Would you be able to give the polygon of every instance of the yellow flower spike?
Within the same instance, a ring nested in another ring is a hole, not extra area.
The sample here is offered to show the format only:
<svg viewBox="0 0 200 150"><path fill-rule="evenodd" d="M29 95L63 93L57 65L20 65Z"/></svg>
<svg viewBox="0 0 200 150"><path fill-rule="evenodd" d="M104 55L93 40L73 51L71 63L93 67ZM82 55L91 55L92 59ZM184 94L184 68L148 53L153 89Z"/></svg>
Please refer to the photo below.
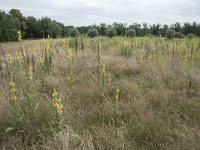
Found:
<svg viewBox="0 0 200 150"><path fill-rule="evenodd" d="M73 53L71 49L70 48L67 54L67 59L70 61L72 61L73 57Z"/></svg>
<svg viewBox="0 0 200 150"><path fill-rule="evenodd" d="M21 31L19 29L18 33L17 31L18 39L20 42L22 39Z"/></svg>
<svg viewBox="0 0 200 150"><path fill-rule="evenodd" d="M28 70L28 77L30 81L33 79L33 78L32 65L30 63Z"/></svg>
<svg viewBox="0 0 200 150"><path fill-rule="evenodd" d="M106 71L106 67L104 63L102 69L102 74L105 75Z"/></svg>
<svg viewBox="0 0 200 150"><path fill-rule="evenodd" d="M9 84L10 88L10 95L11 99L15 104L17 100L16 91L16 87L14 82L12 80Z"/></svg>
<svg viewBox="0 0 200 150"><path fill-rule="evenodd" d="M12 61L11 55L9 53L7 56L7 61L9 65L11 65Z"/></svg>
<svg viewBox="0 0 200 150"><path fill-rule="evenodd" d="M42 56L40 55L39 55L37 64L41 65L43 62Z"/></svg>
<svg viewBox="0 0 200 150"><path fill-rule="evenodd" d="M20 60L20 56L18 51L16 51L15 56L15 60L18 62Z"/></svg>
<svg viewBox="0 0 200 150"><path fill-rule="evenodd" d="M62 114L62 110L63 106L60 98L58 98L58 94L56 90L54 88L52 95L53 106L56 112L61 116Z"/></svg>
<svg viewBox="0 0 200 150"><path fill-rule="evenodd" d="M31 52L32 56L34 53L34 48L32 47Z"/></svg>

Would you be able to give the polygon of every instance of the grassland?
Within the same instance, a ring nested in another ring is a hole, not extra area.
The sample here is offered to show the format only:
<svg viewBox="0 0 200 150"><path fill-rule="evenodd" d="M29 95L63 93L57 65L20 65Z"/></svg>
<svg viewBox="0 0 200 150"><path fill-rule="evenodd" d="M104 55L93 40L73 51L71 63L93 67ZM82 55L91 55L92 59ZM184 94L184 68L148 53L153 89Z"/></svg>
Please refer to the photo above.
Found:
<svg viewBox="0 0 200 150"><path fill-rule="evenodd" d="M1 57L0 108L0 145L1 149L14 149L21 150L25 149L64 150L72 149L83 150L142 150L146 149L187 150L192 150L199 149L200 133L200 48L198 39L181 39L167 40L163 38L134 38L118 37L112 38L100 37L91 39L84 37L82 40L69 38L63 39L48 39L24 41L19 37L19 42L1 43Z"/></svg>

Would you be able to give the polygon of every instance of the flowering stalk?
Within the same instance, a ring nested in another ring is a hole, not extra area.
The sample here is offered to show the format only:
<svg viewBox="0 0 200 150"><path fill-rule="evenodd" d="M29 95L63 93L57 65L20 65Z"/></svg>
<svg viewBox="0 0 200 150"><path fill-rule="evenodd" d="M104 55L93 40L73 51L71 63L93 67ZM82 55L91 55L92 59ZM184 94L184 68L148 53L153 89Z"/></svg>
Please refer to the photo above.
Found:
<svg viewBox="0 0 200 150"><path fill-rule="evenodd" d="M11 100L14 104L17 102L17 96L16 92L17 92L15 83L16 82L12 81L10 82L9 83L9 88L10 88L9 92Z"/></svg>
<svg viewBox="0 0 200 150"><path fill-rule="evenodd" d="M70 48L67 54L67 59L68 63L69 73L67 78L67 82L70 82L68 83L73 84L75 81L75 79L73 67L73 53L71 49Z"/></svg>
<svg viewBox="0 0 200 150"><path fill-rule="evenodd" d="M52 95L52 99L53 111L51 121L53 126L53 130L59 131L63 130L63 116L62 118L63 111L63 107L61 99L58 96L58 94L56 90L54 88Z"/></svg>
<svg viewBox="0 0 200 150"><path fill-rule="evenodd" d="M54 88L52 95L53 105L54 111L55 111L57 115L61 117L62 115L62 110L63 106L62 105L61 100L58 96L58 94L56 90Z"/></svg>
<svg viewBox="0 0 200 150"><path fill-rule="evenodd" d="M22 44L22 37L20 29L17 33L18 35L18 40L20 45L22 58L23 58L23 62L25 65L26 59L26 55L25 50Z"/></svg>
<svg viewBox="0 0 200 150"><path fill-rule="evenodd" d="M33 75L32 65L30 64L28 68L27 69L27 74L26 72L27 80L27 95L28 103L29 107L33 107L34 103L35 94L34 90Z"/></svg>

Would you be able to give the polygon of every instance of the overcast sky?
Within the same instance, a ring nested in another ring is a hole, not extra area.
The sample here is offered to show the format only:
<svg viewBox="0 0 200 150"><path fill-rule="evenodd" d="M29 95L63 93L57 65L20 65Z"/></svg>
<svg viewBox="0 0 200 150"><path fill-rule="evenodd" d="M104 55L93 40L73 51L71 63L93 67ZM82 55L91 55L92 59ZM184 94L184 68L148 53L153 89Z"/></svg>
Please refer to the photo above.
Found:
<svg viewBox="0 0 200 150"><path fill-rule="evenodd" d="M139 23L146 22L150 24L155 23L167 24L171 24L177 22L191 22L195 21L199 23L200 21L200 0L0 0L0 9L1 9L7 12L12 8L20 9L24 16L33 16L39 18L46 16L63 23L66 25L73 25L78 26L85 25L98 24L102 22L108 23L119 22L131 24L136 22Z"/></svg>

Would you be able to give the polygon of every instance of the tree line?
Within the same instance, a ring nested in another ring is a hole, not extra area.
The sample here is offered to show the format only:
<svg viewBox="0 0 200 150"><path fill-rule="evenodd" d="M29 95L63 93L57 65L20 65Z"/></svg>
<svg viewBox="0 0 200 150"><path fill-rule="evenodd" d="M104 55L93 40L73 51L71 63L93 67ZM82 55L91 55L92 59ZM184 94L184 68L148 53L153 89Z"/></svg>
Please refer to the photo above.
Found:
<svg viewBox="0 0 200 150"><path fill-rule="evenodd" d="M76 36L86 34L91 37L97 36L97 35L113 37L114 36L126 36L124 35L131 36L166 36L166 33L168 33L170 38L177 37L181 38L187 35L200 37L200 24L195 22L191 23L186 22L182 24L178 22L174 24L170 25L166 25L156 24L149 25L146 23L139 24L135 23L128 25L125 23L119 23L115 22L112 24L100 23L99 25L95 24L94 25L74 27L75 26L66 26L62 23L58 22L47 17L42 17L40 20L32 16L26 17L22 14L20 10L16 9L12 9L7 13L4 11L0 10L0 41L2 42L9 41L13 41L17 40L17 30L21 30L24 39L36 39L45 38L49 35L54 38L61 37Z"/></svg>

